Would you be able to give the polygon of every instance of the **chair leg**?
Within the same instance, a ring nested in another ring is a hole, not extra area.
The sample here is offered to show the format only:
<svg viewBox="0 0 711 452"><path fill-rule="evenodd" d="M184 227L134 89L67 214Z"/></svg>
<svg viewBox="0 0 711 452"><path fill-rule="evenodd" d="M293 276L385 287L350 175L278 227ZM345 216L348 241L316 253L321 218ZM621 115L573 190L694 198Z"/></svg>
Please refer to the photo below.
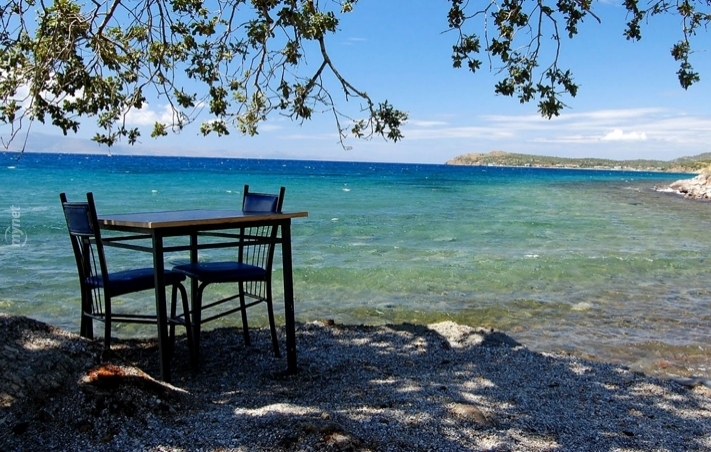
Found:
<svg viewBox="0 0 711 452"><path fill-rule="evenodd" d="M107 311L104 318L105 322L104 341L104 349L105 351L110 349L111 337L111 331L112 321L111 316Z"/></svg>
<svg viewBox="0 0 711 452"><path fill-rule="evenodd" d="M81 318L80 331L80 335L85 338L92 340L94 339L93 328L93 318L87 315L82 310Z"/></svg>
<svg viewBox="0 0 711 452"><path fill-rule="evenodd" d="M245 300L244 283L239 281L239 296L241 312L244 339L246 347L251 345L248 328L247 311L245 304Z"/></svg>
<svg viewBox="0 0 711 452"><path fill-rule="evenodd" d="M104 350L106 351L110 350L111 339L112 319L112 300L109 296L105 294L104 299L104 305L103 310L105 327L104 336Z"/></svg>
<svg viewBox="0 0 711 452"><path fill-rule="evenodd" d="M191 309L188 311L192 328L192 339L194 350L193 352L195 361L195 370L198 370L200 357L200 339L202 319L202 298L204 291L208 284L204 283L198 287L196 296L192 303Z"/></svg>
<svg viewBox="0 0 711 452"><path fill-rule="evenodd" d="M191 366L193 369L197 370L198 358L195 345L192 326L187 293L185 288L181 283L175 286L180 289L183 309L183 322L186 329L186 334L188 343ZM172 303L175 304L175 299Z"/></svg>
<svg viewBox="0 0 711 452"><path fill-rule="evenodd" d="M178 284L172 284L171 298L170 313L168 318L169 340L169 354L172 358L175 350L175 334L176 312L177 295L178 289Z"/></svg>
<svg viewBox="0 0 711 452"><path fill-rule="evenodd" d="M271 335L272 340L272 344L275 357L279 358L281 357L279 347L276 328L274 316L272 300L271 294L270 292L266 301Z"/></svg>
<svg viewBox="0 0 711 452"><path fill-rule="evenodd" d="M173 285L171 300L171 305L169 326L170 350L171 356L175 352L175 326L179 321L177 314L177 292L180 291L183 313L182 322L186 330L191 368L197 371L197 359L195 351L195 346L193 336L193 331L190 316L187 292L184 286L180 283Z"/></svg>
<svg viewBox="0 0 711 452"><path fill-rule="evenodd" d="M94 340L93 329L93 318L86 314L91 311L91 294L87 294L84 290L82 294L81 308L80 331L80 335L83 337Z"/></svg>

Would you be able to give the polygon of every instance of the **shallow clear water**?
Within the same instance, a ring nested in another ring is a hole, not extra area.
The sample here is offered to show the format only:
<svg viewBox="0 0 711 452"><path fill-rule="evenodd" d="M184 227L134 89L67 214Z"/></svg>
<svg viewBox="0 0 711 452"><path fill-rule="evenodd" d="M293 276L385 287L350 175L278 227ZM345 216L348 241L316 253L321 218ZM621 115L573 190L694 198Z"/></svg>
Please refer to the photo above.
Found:
<svg viewBox="0 0 711 452"><path fill-rule="evenodd" d="M0 243L0 311L34 317L74 331L78 330L76 273L57 194L64 190L71 199L81 199L87 191L94 191L100 213L239 206L244 183L259 191L276 191L281 184L287 187L285 210L309 211L309 217L293 223L297 320L306 321L329 318L346 323L428 322L449 319L465 324L502 329L529 347L544 351L562 351L625 364L648 372L711 377L711 278L709 274L711 205L653 191L653 186L691 176L634 172L295 161L27 154L18 161L0 153L0 231L7 231ZM112 250L112 264L118 267L150 262L150 256ZM152 329L136 331L126 326L119 334L153 334ZM27 240L12 247L13 211L17 239ZM127 303L146 303L146 297L127 298ZM187 256L174 255L168 261L176 263ZM257 324L265 320L251 313ZM208 258L220 257L216 250Z"/></svg>

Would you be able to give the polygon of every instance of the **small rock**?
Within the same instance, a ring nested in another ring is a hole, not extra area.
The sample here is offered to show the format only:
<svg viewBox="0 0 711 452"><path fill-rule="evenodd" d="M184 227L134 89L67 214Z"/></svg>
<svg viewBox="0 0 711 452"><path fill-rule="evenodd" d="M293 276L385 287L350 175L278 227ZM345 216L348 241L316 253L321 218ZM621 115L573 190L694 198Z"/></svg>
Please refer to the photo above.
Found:
<svg viewBox="0 0 711 452"><path fill-rule="evenodd" d="M485 425L490 425L490 423L483 412L477 407L473 405L469 404L461 403L455 403L450 409L453 414L461 418L472 421L478 424Z"/></svg>
<svg viewBox="0 0 711 452"><path fill-rule="evenodd" d="M82 433L85 433L91 431L93 428L92 424L91 424L87 422L82 422L78 427L78 431Z"/></svg>

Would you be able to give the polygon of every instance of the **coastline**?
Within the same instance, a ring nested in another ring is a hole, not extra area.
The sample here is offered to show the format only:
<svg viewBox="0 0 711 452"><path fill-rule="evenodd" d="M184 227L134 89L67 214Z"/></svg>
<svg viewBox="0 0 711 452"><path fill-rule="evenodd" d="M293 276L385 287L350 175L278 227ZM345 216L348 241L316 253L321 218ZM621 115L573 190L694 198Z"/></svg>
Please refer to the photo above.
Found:
<svg viewBox="0 0 711 452"><path fill-rule="evenodd" d="M698 173L683 170L673 171L654 168L617 167L613 166L603 166L587 167L547 164L530 164L518 165L498 163L455 163L455 159L445 162L445 165L456 166L476 166L498 168L528 168L539 169L562 170L597 171L639 172L652 173L676 173L693 175Z"/></svg>
<svg viewBox="0 0 711 452"><path fill-rule="evenodd" d="M447 161L445 165L506 167L521 168L571 169L591 170L675 173L697 174L711 163L711 154L707 153L692 157L683 157L672 161L650 160L616 160L596 158L574 158L512 153L501 151L493 151L485 154L471 153L457 156Z"/></svg>
<svg viewBox="0 0 711 452"><path fill-rule="evenodd" d="M500 332L472 328L446 322L430 325L348 326L317 322L297 325L299 372L293 376L283 376L284 360L272 357L266 329L252 329L253 347L244 347L239 329L221 328L204 332L202 370L194 375L187 365L187 347L181 336L175 349L173 386L154 381L149 375L157 375L157 349L153 339L117 340L109 359L101 360L101 344L26 318L0 315L3 344L4 393L11 382L23 394L3 394L0 447L3 451L44 449L176 451L181 450L351 450L374 451L451 450L707 450L711 449L711 389L700 382L682 382L651 377L620 366L556 354L534 352ZM110 364L122 378L100 380L92 370ZM17 375L6 375L10 369L18 369Z"/></svg>
<svg viewBox="0 0 711 452"><path fill-rule="evenodd" d="M536 169L559 170L593 171L607 171L630 172L658 173L665 174L673 173L682 174L687 174L691 176L698 174L698 172L681 170L673 171L650 168L651 169L642 169L631 167L609 167L605 166L595 167L584 167L535 164L531 165L517 165L495 164L468 164L450 163L448 162L444 165L459 166L479 166L491 168L531 168Z"/></svg>
<svg viewBox="0 0 711 452"><path fill-rule="evenodd" d="M695 175L700 171L690 171L679 168L668 170L656 168L642 168L622 166L604 166L586 167L546 164L515 165L496 163L453 163L451 159L445 163L445 165L458 166L473 166L509 168L530 168L539 169L562 170L597 171L641 172L650 173L659 173L666 174L671 173Z"/></svg>

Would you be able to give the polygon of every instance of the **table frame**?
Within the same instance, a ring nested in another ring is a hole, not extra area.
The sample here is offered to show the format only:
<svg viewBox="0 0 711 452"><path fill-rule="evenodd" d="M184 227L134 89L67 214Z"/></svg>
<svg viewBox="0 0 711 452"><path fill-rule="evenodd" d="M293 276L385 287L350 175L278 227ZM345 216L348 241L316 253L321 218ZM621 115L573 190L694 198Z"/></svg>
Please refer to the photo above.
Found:
<svg viewBox="0 0 711 452"><path fill-rule="evenodd" d="M155 294L160 362L160 375L162 380L169 382L171 378L168 329L164 274L165 268L164 253L169 252L190 251L191 262L197 262L199 250L212 248L235 247L239 246L239 242L232 241L198 244L198 235L203 232L259 226L272 226L281 228L275 243L281 244L284 294L287 362L287 373L292 374L297 372L291 233L291 218L308 217L308 212L274 213L247 213L237 210L217 210L199 209L192 210L101 215L98 218L101 229L105 230L134 233L139 235L120 236L101 238L104 245L152 253L155 279ZM190 245L165 246L163 241L166 237L190 237ZM197 282L191 280L191 307L195 309ZM151 246L136 245L130 241L151 239ZM199 335L200 329L198 324L193 330Z"/></svg>

